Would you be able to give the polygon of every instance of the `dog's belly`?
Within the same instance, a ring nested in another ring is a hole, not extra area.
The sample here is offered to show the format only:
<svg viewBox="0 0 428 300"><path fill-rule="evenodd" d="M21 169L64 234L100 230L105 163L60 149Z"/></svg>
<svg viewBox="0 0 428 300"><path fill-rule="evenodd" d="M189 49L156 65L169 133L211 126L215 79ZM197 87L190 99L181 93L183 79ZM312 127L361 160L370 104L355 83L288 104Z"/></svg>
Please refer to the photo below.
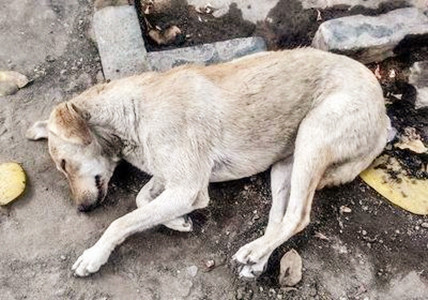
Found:
<svg viewBox="0 0 428 300"><path fill-rule="evenodd" d="M210 177L210 182L220 182L240 179L251 176L266 170L275 163L293 154L293 145L291 143L283 147L279 151L273 147L268 150L265 147L264 151L250 151L252 150L242 152L238 155L223 156L223 157L215 160Z"/></svg>

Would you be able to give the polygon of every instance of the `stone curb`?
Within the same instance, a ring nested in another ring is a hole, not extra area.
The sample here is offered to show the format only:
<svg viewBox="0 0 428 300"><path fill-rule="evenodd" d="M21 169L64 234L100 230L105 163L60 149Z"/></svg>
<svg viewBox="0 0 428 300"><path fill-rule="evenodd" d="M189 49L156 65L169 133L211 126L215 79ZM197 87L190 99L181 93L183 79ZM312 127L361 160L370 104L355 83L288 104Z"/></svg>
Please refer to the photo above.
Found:
<svg viewBox="0 0 428 300"><path fill-rule="evenodd" d="M196 46L148 53L145 47L137 15L134 6L111 6L102 9L95 12L93 20L93 26L105 77L107 79L111 80L133 75L148 71L165 71L179 65L186 64L209 64L227 61L246 55L266 50L266 45L263 39L258 37L241 38L208 44L198 45Z"/></svg>
<svg viewBox="0 0 428 300"><path fill-rule="evenodd" d="M235 58L241 57L250 54L266 50L266 45L263 39L259 37L252 37L250 38L241 38L224 41L208 44L204 44L196 46L148 53L148 59L151 69L155 71L166 71L176 66L190 63L195 64L202 64L207 65L215 63L229 61Z"/></svg>
<svg viewBox="0 0 428 300"><path fill-rule="evenodd" d="M112 7L110 6L97 11L94 15L93 20L93 27L103 68L103 71L106 79L115 79L137 74L149 70L147 59L147 52L145 48L140 27L135 9L131 6L122 6Z"/></svg>

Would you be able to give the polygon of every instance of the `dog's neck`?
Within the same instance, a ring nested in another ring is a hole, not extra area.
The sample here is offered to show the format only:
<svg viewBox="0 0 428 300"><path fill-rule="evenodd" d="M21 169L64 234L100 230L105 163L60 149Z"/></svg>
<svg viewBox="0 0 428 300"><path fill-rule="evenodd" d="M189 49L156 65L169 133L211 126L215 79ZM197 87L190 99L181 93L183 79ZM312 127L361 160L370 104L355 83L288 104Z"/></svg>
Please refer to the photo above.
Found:
<svg viewBox="0 0 428 300"><path fill-rule="evenodd" d="M138 121L137 115L139 108L132 99L128 103L124 103L124 100L113 103L102 103L102 99L95 97L85 101L78 101L75 103L88 117L87 121L90 128L95 137L107 155L111 157L115 157L119 159L125 158L131 154L136 149L139 144Z"/></svg>

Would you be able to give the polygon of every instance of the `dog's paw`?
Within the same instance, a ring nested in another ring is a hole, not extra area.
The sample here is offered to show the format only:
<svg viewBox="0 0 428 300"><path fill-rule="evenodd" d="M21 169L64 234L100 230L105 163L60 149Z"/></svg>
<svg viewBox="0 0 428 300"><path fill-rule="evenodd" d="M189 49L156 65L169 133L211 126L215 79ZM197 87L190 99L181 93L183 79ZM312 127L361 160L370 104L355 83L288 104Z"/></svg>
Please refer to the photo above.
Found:
<svg viewBox="0 0 428 300"><path fill-rule="evenodd" d="M256 240L247 244L243 246L237 251L233 257L234 260L241 264L246 265L250 265L257 264L264 255L266 254L264 250L265 248L265 244L264 246L260 238Z"/></svg>
<svg viewBox="0 0 428 300"><path fill-rule="evenodd" d="M267 263L271 253L268 250L262 239L258 239L241 247L233 257L234 262L239 265L238 269L240 278L252 280L259 276L265 271Z"/></svg>
<svg viewBox="0 0 428 300"><path fill-rule="evenodd" d="M175 219L165 223L163 225L173 230L179 231L182 232L191 232L193 229L193 223L190 217L186 216L182 216L184 217L179 217Z"/></svg>
<svg viewBox="0 0 428 300"><path fill-rule="evenodd" d="M269 256L266 256L261 259L258 263L249 265L250 264L244 265L242 267L239 273L239 277L243 279L249 280L253 280L259 277L266 269Z"/></svg>
<svg viewBox="0 0 428 300"><path fill-rule="evenodd" d="M84 251L83 253L77 260L72 267L75 275L80 277L84 277L89 275L98 271L102 265L106 263L108 259L110 253L99 248L94 246Z"/></svg>

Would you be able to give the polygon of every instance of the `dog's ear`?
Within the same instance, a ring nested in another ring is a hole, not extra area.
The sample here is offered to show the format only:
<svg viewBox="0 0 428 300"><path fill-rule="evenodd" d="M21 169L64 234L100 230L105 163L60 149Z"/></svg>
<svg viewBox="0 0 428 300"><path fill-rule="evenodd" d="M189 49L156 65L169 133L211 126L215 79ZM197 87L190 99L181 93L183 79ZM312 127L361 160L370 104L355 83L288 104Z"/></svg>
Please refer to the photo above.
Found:
<svg viewBox="0 0 428 300"><path fill-rule="evenodd" d="M48 121L38 121L32 125L27 131L26 134L26 138L30 140L36 140L45 139L48 137L48 133L47 126Z"/></svg>
<svg viewBox="0 0 428 300"><path fill-rule="evenodd" d="M72 103L65 102L58 105L53 111L49 120L48 128L50 132L56 135L62 139L71 143L83 145L85 146L90 144L93 140L93 136L88 125L87 120L89 116L85 114Z"/></svg>

